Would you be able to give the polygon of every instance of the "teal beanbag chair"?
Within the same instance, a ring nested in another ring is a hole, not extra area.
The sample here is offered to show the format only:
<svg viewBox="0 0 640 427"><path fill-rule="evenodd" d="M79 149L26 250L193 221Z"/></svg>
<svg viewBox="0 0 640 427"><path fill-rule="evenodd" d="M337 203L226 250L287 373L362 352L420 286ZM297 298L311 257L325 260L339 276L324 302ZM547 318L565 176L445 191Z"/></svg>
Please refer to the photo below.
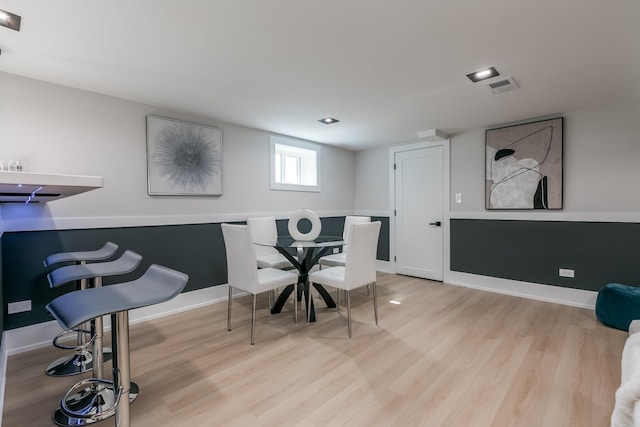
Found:
<svg viewBox="0 0 640 427"><path fill-rule="evenodd" d="M595 309L598 320L604 324L611 327L622 330L627 331L632 320L640 319L640 287L636 287L617 283L610 283L605 286L598 292Z"/></svg>

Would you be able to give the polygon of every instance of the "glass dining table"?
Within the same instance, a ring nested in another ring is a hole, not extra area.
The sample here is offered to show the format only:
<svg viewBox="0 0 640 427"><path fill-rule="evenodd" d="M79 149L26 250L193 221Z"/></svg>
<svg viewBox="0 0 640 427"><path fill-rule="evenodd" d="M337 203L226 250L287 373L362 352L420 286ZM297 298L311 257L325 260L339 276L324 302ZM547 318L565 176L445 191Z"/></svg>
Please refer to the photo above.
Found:
<svg viewBox="0 0 640 427"><path fill-rule="evenodd" d="M286 258L287 258L298 271L299 278L298 283L303 285L298 290L305 296L305 307L310 296L308 275L313 266L334 247L339 247L345 244L342 236L332 236L322 235L311 241L298 241L289 236L279 236L275 243L256 242L256 244L273 247ZM293 285L289 285L282 290L271 309L272 314L279 313L293 291ZM312 284L323 299L327 307L332 308L336 307L336 303L326 289L322 286L318 284ZM311 307L310 321L315 323L315 309L312 300Z"/></svg>

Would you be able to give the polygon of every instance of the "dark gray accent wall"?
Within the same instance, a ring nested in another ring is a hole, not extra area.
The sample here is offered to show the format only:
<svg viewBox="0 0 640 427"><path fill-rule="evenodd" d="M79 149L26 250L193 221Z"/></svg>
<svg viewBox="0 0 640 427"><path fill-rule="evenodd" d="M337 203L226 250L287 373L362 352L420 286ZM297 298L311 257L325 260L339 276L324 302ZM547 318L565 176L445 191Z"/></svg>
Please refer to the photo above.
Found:
<svg viewBox="0 0 640 427"><path fill-rule="evenodd" d="M105 285L136 279L152 264L160 264L189 274L189 280L185 288L186 292L226 283L227 278L225 248L220 223L204 224L69 230L10 232L5 232L0 239L0 263L2 267L0 277L0 302L3 308L2 331L51 320L45 309L46 304L57 296L75 289L73 284L64 285L56 289L50 289L46 275L59 266L43 267L43 260L49 255L61 252L99 249L107 240L119 244L119 250L113 257L119 257L127 248L143 255L142 263L134 272L123 276L104 278ZM328 235L341 235L345 217L322 217L322 233ZM388 218L380 218L383 222L378 249L378 259L388 259L389 249ZM32 311L8 315L6 306L8 302L28 300L32 300ZM277 226L280 234L288 235L287 220L277 220Z"/></svg>
<svg viewBox="0 0 640 427"><path fill-rule="evenodd" d="M190 291L226 282L226 259L220 224L187 225L120 228L25 232L9 232L2 235L3 273L3 287L4 301L9 302L32 299L32 308L30 312L7 315L5 303L3 307L5 330L51 320L43 307L57 296L75 289L73 284L63 285L56 289L50 289L46 275L59 266L43 267L43 261L49 254L70 251L98 249L108 240L120 245L115 257L120 256L124 250L129 249L142 255L143 260L135 271L127 275L103 278L104 285L136 279L152 264L160 264L186 273L190 277L184 291Z"/></svg>
<svg viewBox="0 0 640 427"><path fill-rule="evenodd" d="M473 219L452 219L450 223L451 239L451 270L488 276L593 291L597 291L609 282L618 282L636 286L640 286L640 272L638 247L640 243L640 223L494 220ZM566 268L575 270L575 278L559 277L558 268Z"/></svg>
<svg viewBox="0 0 640 427"><path fill-rule="evenodd" d="M5 307L3 296L3 292L1 292L3 288L3 274L1 274L3 270L2 265L2 246L0 243L0 303L0 307ZM1 344L2 336L2 331L4 331L4 315L0 316L0 342ZM0 231L0 240L2 235Z"/></svg>
<svg viewBox="0 0 640 427"><path fill-rule="evenodd" d="M377 260L390 261L390 221L388 217L383 217L373 216L372 221L381 221L381 228L379 238L377 256Z"/></svg>

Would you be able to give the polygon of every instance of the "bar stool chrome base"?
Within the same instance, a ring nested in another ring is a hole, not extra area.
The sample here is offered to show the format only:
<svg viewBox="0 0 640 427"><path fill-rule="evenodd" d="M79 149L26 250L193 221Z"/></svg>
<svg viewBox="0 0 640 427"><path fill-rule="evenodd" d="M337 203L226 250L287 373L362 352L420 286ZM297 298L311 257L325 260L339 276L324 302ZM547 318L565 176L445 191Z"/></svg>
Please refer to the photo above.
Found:
<svg viewBox="0 0 640 427"><path fill-rule="evenodd" d="M114 392L113 381L94 379L87 379L76 384L67 394L63 399L63 405L55 411L52 419L56 425L66 427L90 425L104 420L114 415L119 401L120 393L115 391ZM135 383L130 381L129 403L132 403L137 397L139 393L139 386ZM65 412L65 407L72 412L72 413ZM87 386L88 386L78 390L78 387ZM77 416L82 413L82 417Z"/></svg>
<svg viewBox="0 0 640 427"><path fill-rule="evenodd" d="M47 304L46 309L59 323L63 328L70 329L92 319L96 320L96 329L101 330L101 316L112 315L112 344L115 353L113 359L113 381L103 380L99 372L91 379L79 382L61 399L60 410L67 420L58 420L57 412L53 417L56 424L64 426L81 425L83 420L88 419L99 421L114 415L116 427L131 427L130 406L132 394L139 395L139 389L136 384L131 382L130 367L129 322L128 314L130 310L166 302L180 294L188 281L188 275L153 263L143 275L136 280L64 294ZM81 390L89 386L100 389L111 385L111 396L85 396ZM95 352L96 359L101 358L102 352ZM95 414L86 414L81 411L95 411ZM100 343L102 337L97 337L94 343ZM102 363L96 363L96 368L102 368Z"/></svg>

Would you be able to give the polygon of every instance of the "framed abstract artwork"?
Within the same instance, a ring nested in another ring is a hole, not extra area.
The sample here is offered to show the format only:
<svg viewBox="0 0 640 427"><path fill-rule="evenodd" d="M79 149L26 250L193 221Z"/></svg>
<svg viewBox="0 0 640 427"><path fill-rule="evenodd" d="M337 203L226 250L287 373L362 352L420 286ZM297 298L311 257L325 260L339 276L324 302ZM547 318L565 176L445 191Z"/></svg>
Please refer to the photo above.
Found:
<svg viewBox="0 0 640 427"><path fill-rule="evenodd" d="M487 130L485 136L485 160L486 164L485 185L485 209L490 210L537 209L559 210L563 208L563 117Z"/></svg>
<svg viewBox="0 0 640 427"><path fill-rule="evenodd" d="M147 115L147 151L148 195L157 195L218 196L222 194L222 132L218 128L155 116Z"/></svg>

